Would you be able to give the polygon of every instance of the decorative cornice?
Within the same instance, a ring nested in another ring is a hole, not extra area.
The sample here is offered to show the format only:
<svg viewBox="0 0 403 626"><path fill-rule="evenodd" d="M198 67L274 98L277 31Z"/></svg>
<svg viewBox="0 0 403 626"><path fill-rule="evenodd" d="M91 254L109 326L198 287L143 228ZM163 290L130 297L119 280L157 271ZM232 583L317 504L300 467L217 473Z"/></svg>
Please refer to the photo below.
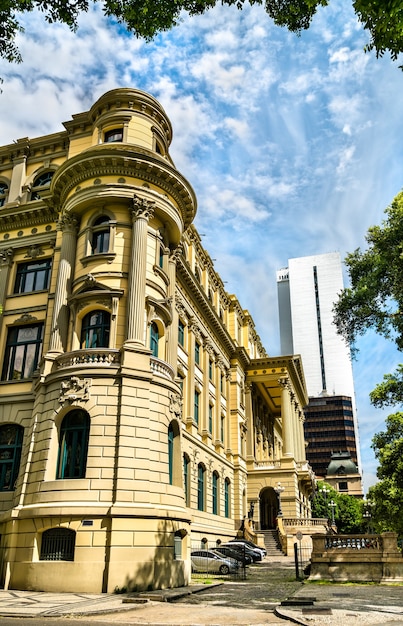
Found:
<svg viewBox="0 0 403 626"><path fill-rule="evenodd" d="M58 170L53 177L51 187L55 204L62 207L70 193L89 179L114 176L128 178L135 178L151 184L162 190L173 198L181 213L185 228L192 222L195 216L197 203L193 189L186 179L162 157L152 151L125 144L116 144L108 143L95 146L66 161ZM123 188L125 183L120 183Z"/></svg>

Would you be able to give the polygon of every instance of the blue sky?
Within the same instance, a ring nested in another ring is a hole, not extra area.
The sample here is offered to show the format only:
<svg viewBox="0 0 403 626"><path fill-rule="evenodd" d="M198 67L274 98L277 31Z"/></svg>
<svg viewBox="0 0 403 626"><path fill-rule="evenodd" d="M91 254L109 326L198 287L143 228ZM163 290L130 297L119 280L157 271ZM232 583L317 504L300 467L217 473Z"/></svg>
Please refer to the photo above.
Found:
<svg viewBox="0 0 403 626"><path fill-rule="evenodd" d="M337 251L344 255L365 243L365 233L370 225L382 222L384 210L403 186L403 72L386 57L379 59L362 51L368 38L356 20L349 0L333 0L330 6L319 11L310 30L298 37L273 25L261 6L247 7L244 11L218 6L199 18L184 18L180 26L148 43L134 38L121 27L103 18L99 6L80 18L80 27L75 35L62 25L47 25L39 13L31 13L24 18L26 31L17 41L25 61L18 66L0 62L0 75L4 80L0 103L0 144L59 131L72 114L87 110L102 93L118 86L129 86L149 91L164 105L173 125L174 137L170 152L177 167L193 186L198 198L196 226L229 292L237 294L242 306L250 311L268 353L275 356L280 350L277 307L276 270L287 265L288 258ZM376 463L370 447L373 434L383 429L385 413L370 407L368 393L401 359L393 346L369 333L359 342L360 352L354 366L365 489L375 481Z"/></svg>

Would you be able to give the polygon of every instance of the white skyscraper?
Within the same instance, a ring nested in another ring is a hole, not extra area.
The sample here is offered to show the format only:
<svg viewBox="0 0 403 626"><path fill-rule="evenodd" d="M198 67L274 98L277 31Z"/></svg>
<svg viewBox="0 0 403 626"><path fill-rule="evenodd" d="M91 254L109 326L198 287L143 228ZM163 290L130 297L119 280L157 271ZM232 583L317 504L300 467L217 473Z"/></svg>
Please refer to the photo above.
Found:
<svg viewBox="0 0 403 626"><path fill-rule="evenodd" d="M337 334L333 320L334 316L333 307L341 291L344 287L340 254L336 252L290 259L287 268L277 271L277 280L281 349L282 355L301 354L309 397L330 396L351 396L357 449L357 461L360 468L358 432L356 414L354 385L350 351L342 337Z"/></svg>
<svg viewBox="0 0 403 626"><path fill-rule="evenodd" d="M324 391L330 394L354 396L353 375L349 349L342 337L337 334L333 321L333 307L343 286L342 266L339 252L290 259L288 267L277 272L281 350L282 354L300 354L302 357L306 382L309 396L318 396Z"/></svg>

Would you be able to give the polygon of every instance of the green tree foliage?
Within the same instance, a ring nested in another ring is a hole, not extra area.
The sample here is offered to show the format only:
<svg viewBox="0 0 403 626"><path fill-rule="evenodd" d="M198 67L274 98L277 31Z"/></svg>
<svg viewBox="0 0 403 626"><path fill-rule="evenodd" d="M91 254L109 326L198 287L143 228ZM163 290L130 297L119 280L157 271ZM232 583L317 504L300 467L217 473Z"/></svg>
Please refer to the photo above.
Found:
<svg viewBox="0 0 403 626"><path fill-rule="evenodd" d="M386 218L381 225L370 228L367 235L368 249L363 252L359 249L347 256L346 263L352 287L343 290L335 307L335 323L339 332L347 341L352 342L370 328L394 342L399 350L403 349L403 194L401 191L385 211ZM403 519L401 514L403 503L403 412L397 412L387 417L385 431L375 434L372 441L372 447L378 462L377 476L381 481L369 490L369 498L376 504L372 513L375 526L378 531L391 530L403 535ZM377 385L370 395L372 404L377 407L398 406L403 405L403 365L399 365L393 373L385 374L382 382Z"/></svg>
<svg viewBox="0 0 403 626"><path fill-rule="evenodd" d="M386 419L386 430L375 435L372 441L372 447L379 462L379 467L377 473L379 478L393 481L397 488L403 491L403 413L400 412L390 415Z"/></svg>
<svg viewBox="0 0 403 626"><path fill-rule="evenodd" d="M316 518L322 518L331 519L331 510L328 505L331 500L336 501L338 496L338 492L334 489L327 483L322 481L318 481L316 490L312 504L312 516ZM324 490L323 492L324 487L328 491L325 495Z"/></svg>
<svg viewBox="0 0 403 626"><path fill-rule="evenodd" d="M380 480L375 486L371 487L368 494L370 499L375 502L375 508L372 513L374 522L378 531L392 530L403 536L403 518L402 514L403 506L403 413L399 412L386 417L386 430L377 434L373 437L372 446L379 464L377 474Z"/></svg>
<svg viewBox="0 0 403 626"><path fill-rule="evenodd" d="M369 245L366 251L356 250L348 255L345 260L351 283L351 287L343 290L334 308L337 331L352 345L357 337L364 334L368 329L373 329L379 334L395 342L399 350L403 350L403 283L402 279L403 257L403 192L400 192L386 210L386 217L381 226L374 226L369 229L366 238Z"/></svg>
<svg viewBox="0 0 403 626"><path fill-rule="evenodd" d="M318 481L317 488L312 504L312 517L321 518L332 519L332 512L329 504L332 500L336 505L334 511L335 523L339 534L353 534L363 532L365 530L363 522L363 505L361 500L347 494L341 494L333 488L327 483L322 481ZM327 491L326 495L323 491L324 487Z"/></svg>
<svg viewBox="0 0 403 626"><path fill-rule="evenodd" d="M220 1L226 5L234 5L241 10L245 4L264 4L267 13L277 25L286 27L292 32L299 34L303 30L309 28L313 17L319 6L326 6L329 0L99 0L102 4L105 15L113 17L137 36L150 40L158 33L170 29L179 23L182 11L192 15L202 14ZM98 1L94 0L1 0L0 15L0 56L10 61L20 61L21 57L15 45L15 35L22 30L19 20L19 14L38 8L43 12L47 22L63 22L74 30L77 26L77 18L80 13L88 10L89 4ZM359 19L369 34L369 42L365 49L375 50L377 56L381 56L388 51L394 61L403 49L403 6L401 0L383 0L379 2L372 0L354 0L353 6Z"/></svg>
<svg viewBox="0 0 403 626"><path fill-rule="evenodd" d="M335 520L338 532L341 534L354 534L364 532L362 513L362 501L355 497L347 494L338 494L336 501Z"/></svg>

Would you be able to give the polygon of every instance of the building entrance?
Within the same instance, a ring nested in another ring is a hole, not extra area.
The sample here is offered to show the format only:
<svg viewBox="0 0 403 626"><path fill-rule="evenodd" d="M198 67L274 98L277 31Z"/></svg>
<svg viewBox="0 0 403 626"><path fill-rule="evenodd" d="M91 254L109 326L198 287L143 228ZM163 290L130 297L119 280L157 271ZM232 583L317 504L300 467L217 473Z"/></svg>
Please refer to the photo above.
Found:
<svg viewBox="0 0 403 626"><path fill-rule="evenodd" d="M276 520L278 513L278 499L276 493L272 487L267 487L262 490L259 497L260 509L259 513L260 515L260 529L265 530L276 529Z"/></svg>

